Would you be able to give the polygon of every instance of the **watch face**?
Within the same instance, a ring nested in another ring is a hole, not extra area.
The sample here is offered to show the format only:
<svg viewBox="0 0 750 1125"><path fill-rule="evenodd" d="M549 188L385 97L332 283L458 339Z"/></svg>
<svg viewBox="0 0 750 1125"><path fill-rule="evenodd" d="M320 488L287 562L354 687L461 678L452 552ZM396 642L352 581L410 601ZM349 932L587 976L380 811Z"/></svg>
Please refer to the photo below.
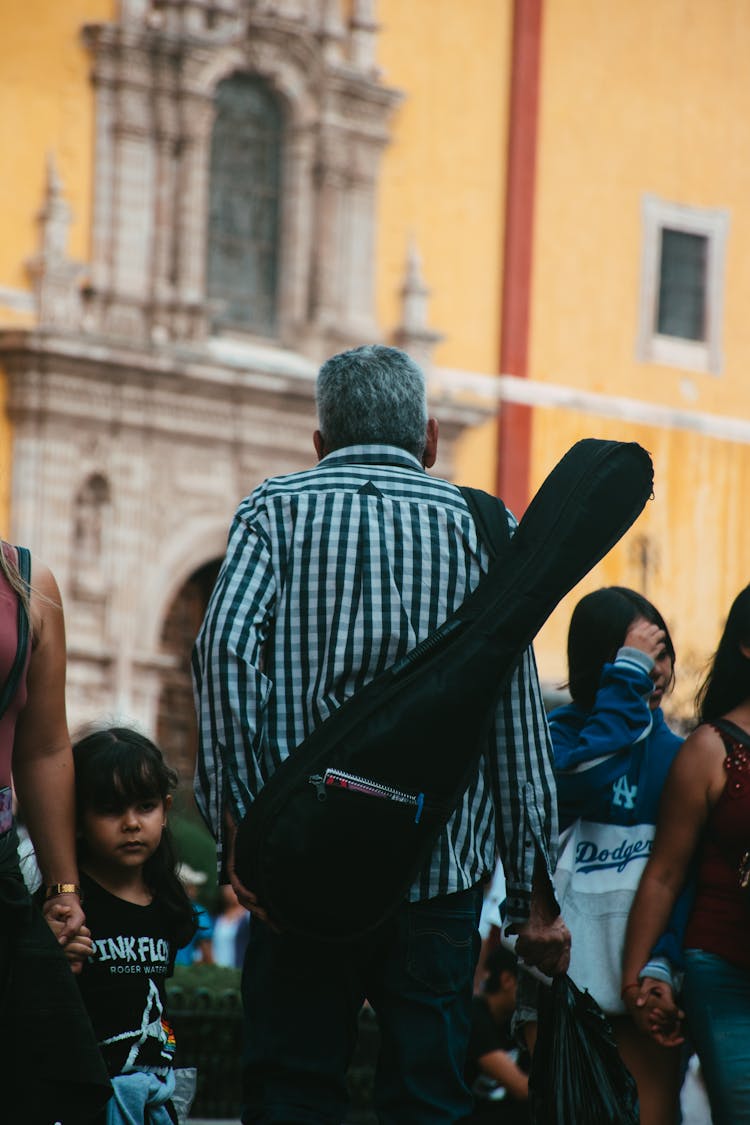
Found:
<svg viewBox="0 0 750 1125"><path fill-rule="evenodd" d="M81 892L79 885L72 883L59 883L48 886L46 890L46 897L47 899L64 894L75 894L80 897Z"/></svg>

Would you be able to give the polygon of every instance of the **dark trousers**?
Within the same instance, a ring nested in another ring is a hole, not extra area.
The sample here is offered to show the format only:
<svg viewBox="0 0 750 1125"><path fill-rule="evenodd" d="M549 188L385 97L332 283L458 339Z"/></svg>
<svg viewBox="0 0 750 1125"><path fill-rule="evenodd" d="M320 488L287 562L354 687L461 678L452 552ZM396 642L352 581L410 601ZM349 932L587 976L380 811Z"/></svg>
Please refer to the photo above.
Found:
<svg viewBox="0 0 750 1125"><path fill-rule="evenodd" d="M45 1125L58 1121L80 1125L90 1121L110 1097L111 1087L79 989L60 946L26 891L18 866L16 831L12 828L0 836L0 1121L23 1121L25 1125Z"/></svg>
<svg viewBox="0 0 750 1125"><path fill-rule="evenodd" d="M345 1076L356 1042L358 1012L366 998L377 1012L381 1043L374 1095L382 1125L453 1125L471 1109L471 1099L463 1075L470 1020L473 977L479 946L477 925L483 899L480 886L466 891L416 903L403 903L394 916L369 937L343 945L316 942L275 933L253 918L242 981L245 1022L244 1080L245 1094L243 1125L340 1125L346 1114Z"/></svg>

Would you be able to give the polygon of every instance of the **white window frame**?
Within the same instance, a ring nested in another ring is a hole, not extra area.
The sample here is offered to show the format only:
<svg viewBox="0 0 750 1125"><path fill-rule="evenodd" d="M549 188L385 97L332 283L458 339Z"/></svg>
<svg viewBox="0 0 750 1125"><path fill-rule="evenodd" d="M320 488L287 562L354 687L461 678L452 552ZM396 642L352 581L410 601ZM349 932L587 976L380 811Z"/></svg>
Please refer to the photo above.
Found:
<svg viewBox="0 0 750 1125"><path fill-rule="evenodd" d="M720 374L723 366L722 335L724 303L726 244L729 226L729 212L724 209L699 208L670 202L651 195L645 195L642 206L643 242L639 312L639 327L636 354L639 361L650 362L693 371ZM660 269L661 232L664 228L702 236L707 238L705 341L694 341L658 333L657 327Z"/></svg>

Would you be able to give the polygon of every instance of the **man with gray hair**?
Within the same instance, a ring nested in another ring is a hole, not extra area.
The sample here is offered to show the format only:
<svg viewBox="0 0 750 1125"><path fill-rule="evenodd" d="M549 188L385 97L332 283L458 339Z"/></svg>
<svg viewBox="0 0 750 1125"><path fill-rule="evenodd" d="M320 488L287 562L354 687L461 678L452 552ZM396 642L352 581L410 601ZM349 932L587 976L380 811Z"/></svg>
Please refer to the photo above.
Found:
<svg viewBox="0 0 750 1125"><path fill-rule="evenodd" d="M252 891L242 885L233 869L234 832L260 789L295 748L346 699L421 641L451 614L488 568L489 557L458 487L426 473L437 457L438 424L428 417L423 373L409 356L393 348L373 344L336 355L321 367L317 387L319 427L312 437L320 461L315 468L265 481L237 509L223 565L195 647L194 672L200 731L196 799L218 842L220 864L253 917L242 978L246 1020L244 1125L334 1125L346 1117L345 1075L355 1044L358 1011L366 998L376 1011L382 1037L375 1096L383 1125L449 1125L469 1112L472 1100L463 1079L483 885L500 854L506 872L508 917L518 931L518 953L550 974L567 968L570 944L551 889L549 865L557 830L550 743L533 654L527 649L498 705L495 729L471 784L436 842L432 855L394 916L369 937L342 943L316 942L276 931Z"/></svg>

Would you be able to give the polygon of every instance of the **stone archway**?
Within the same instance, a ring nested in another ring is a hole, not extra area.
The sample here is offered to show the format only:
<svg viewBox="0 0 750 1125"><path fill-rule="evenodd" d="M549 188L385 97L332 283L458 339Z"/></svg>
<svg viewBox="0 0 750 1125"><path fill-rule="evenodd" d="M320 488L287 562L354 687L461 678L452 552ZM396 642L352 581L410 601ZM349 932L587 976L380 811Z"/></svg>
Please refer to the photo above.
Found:
<svg viewBox="0 0 750 1125"><path fill-rule="evenodd" d="M170 764L179 773L181 790L191 790L197 749L197 726L194 707L190 666L192 647L203 618L222 560L217 558L206 563L192 573L176 594L164 618L160 640L161 653L167 658L162 671L156 714L156 740Z"/></svg>

